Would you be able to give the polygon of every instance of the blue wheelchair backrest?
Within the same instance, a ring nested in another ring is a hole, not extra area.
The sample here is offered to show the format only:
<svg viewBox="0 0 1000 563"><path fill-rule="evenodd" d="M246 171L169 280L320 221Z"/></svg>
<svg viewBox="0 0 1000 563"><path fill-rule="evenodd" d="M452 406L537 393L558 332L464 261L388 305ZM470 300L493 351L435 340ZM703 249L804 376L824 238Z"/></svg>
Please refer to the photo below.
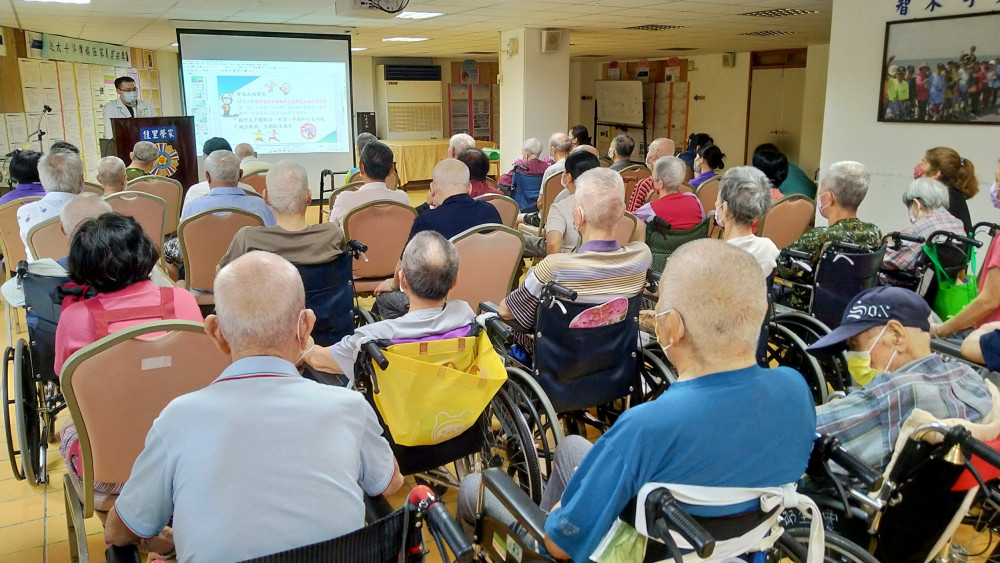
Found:
<svg viewBox="0 0 1000 563"><path fill-rule="evenodd" d="M38 378L45 381L58 379L58 374L54 373L55 341L55 333L61 313L63 299L70 294L81 295L83 288L71 284L68 277L39 275L28 272L21 280L26 309L26 322L29 334L28 340L31 357L32 372Z"/></svg>
<svg viewBox="0 0 1000 563"><path fill-rule="evenodd" d="M550 307L545 300L539 306L534 337L534 373L558 413L605 404L627 395L637 379L637 357L639 326L638 316L642 301L642 294L629 298L625 318L617 322L591 328L570 328L571 323L578 315L598 304L573 302L562 300Z"/></svg>
<svg viewBox="0 0 1000 563"><path fill-rule="evenodd" d="M846 308L856 295L876 285L885 252L885 244L875 251L867 253L848 253L832 250L824 250L816 270L812 307L813 315L832 329L838 327Z"/></svg>
<svg viewBox="0 0 1000 563"><path fill-rule="evenodd" d="M511 186L511 196L517 203L522 212L533 212L538 210L537 205L537 200L541 191L542 179L542 175L530 175L519 171L514 173Z"/></svg>
<svg viewBox="0 0 1000 563"><path fill-rule="evenodd" d="M354 325L354 315L353 304L354 292L352 266L353 257L349 252L345 252L337 258L325 264L307 265L296 265L304 284L306 296L306 307L313 310L316 315L316 322L312 335L316 344L322 346L330 346L340 341L343 337L353 333Z"/></svg>

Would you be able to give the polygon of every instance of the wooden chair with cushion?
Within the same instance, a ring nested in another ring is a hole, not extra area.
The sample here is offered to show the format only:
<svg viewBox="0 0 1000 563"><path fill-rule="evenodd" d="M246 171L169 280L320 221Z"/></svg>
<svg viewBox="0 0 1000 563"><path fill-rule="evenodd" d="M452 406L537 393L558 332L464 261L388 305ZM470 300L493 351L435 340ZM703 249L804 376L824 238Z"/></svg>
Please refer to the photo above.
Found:
<svg viewBox="0 0 1000 563"><path fill-rule="evenodd" d="M240 181L250 186L255 190L257 194L263 196L264 189L266 188L266 171L256 171L258 172L253 172L242 177Z"/></svg>
<svg viewBox="0 0 1000 563"><path fill-rule="evenodd" d="M218 264L227 251L236 233L245 226L263 226L263 220L257 215L241 209L231 208L216 208L199 213L185 219L178 226L178 236L185 272L185 278L182 287L191 292L204 311L214 305L214 280Z"/></svg>
<svg viewBox="0 0 1000 563"><path fill-rule="evenodd" d="M48 258L56 260L66 257L69 253L70 241L61 229L60 217L56 216L41 222L31 227L27 234L27 245L34 259Z"/></svg>
<svg viewBox="0 0 1000 563"><path fill-rule="evenodd" d="M66 362L60 375L60 387L79 435L82 482L66 473L63 480L71 561L87 561L87 531L83 521L97 513L103 519L114 503L116 496L94 492L94 482L123 483L129 478L134 461L143 449L146 436L157 416L172 399L208 386L229 364L230 359L217 350L200 323L180 320L165 320L140 324L118 331L77 351Z"/></svg>
<svg viewBox="0 0 1000 563"><path fill-rule="evenodd" d="M495 179L488 176L485 178L485 182L493 188L499 190L499 185Z"/></svg>
<svg viewBox="0 0 1000 563"><path fill-rule="evenodd" d="M703 209L707 211L715 209L716 204L720 189L721 177L716 176L707 180L698 186L695 192L702 205Z"/></svg>
<svg viewBox="0 0 1000 563"><path fill-rule="evenodd" d="M24 205L42 199L38 197L26 197L7 202L0 207L0 252L3 256L5 265L5 278L7 272L13 272L21 260L26 260L25 247L21 239L17 217L18 210Z"/></svg>
<svg viewBox="0 0 1000 563"><path fill-rule="evenodd" d="M625 185L625 202L630 201L633 192L640 181L651 176L651 171L643 165L635 164L622 169L620 173Z"/></svg>
<svg viewBox="0 0 1000 563"><path fill-rule="evenodd" d="M168 209L167 202L161 198L144 192L124 191L104 197L115 212L132 217L139 223L143 230L153 241L162 257L163 240L166 233L166 224Z"/></svg>
<svg viewBox="0 0 1000 563"><path fill-rule="evenodd" d="M760 222L758 229L758 236L770 238L779 249L783 249L796 241L807 231L815 213L815 202L800 194L794 194L780 198L775 202L770 211Z"/></svg>
<svg viewBox="0 0 1000 563"><path fill-rule="evenodd" d="M542 186L541 194L542 206L539 210L539 226L535 227L527 224L522 224L519 228L523 232L537 236L544 236L544 227L550 210L558 194L564 189L561 183L561 174L555 174L548 178Z"/></svg>
<svg viewBox="0 0 1000 563"><path fill-rule="evenodd" d="M332 210L335 201L340 194L349 191L356 191L363 185L363 181L356 181L335 189L331 193L328 202L328 210ZM327 211L328 215L329 211ZM328 219L329 221L329 214Z"/></svg>
<svg viewBox="0 0 1000 563"><path fill-rule="evenodd" d="M488 202L496 207L501 216L504 225L508 227L514 227L519 213L519 209L516 202L512 199L506 196L498 194L484 194L477 197L476 199Z"/></svg>
<svg viewBox="0 0 1000 563"><path fill-rule="evenodd" d="M619 244L624 246L633 240L633 238L638 226L638 221L636 217L627 211L619 221L615 233L615 237Z"/></svg>
<svg viewBox="0 0 1000 563"><path fill-rule="evenodd" d="M448 299L465 301L475 310L481 302L488 301L498 303L509 293L516 282L521 269L524 240L520 232L511 228L495 225L484 225L464 231L451 239L459 252L460 260L457 284L449 294Z"/></svg>
<svg viewBox="0 0 1000 563"><path fill-rule="evenodd" d="M104 196L104 188L100 184L93 182L85 181L82 192L88 192L100 196Z"/></svg>
<svg viewBox="0 0 1000 563"><path fill-rule="evenodd" d="M162 198L168 205L165 230L165 236L177 232L182 207L184 190L181 184L174 179L161 176L150 175L133 179L127 183L126 190L147 193Z"/></svg>
<svg viewBox="0 0 1000 563"><path fill-rule="evenodd" d="M345 239L360 241L369 247L366 253L368 261L355 260L353 270L355 289L355 295L370 295L381 282L393 277L396 265L401 256L417 213L414 208L394 201L377 200L358 207L348 212L343 221Z"/></svg>
<svg viewBox="0 0 1000 563"><path fill-rule="evenodd" d="M401 186L398 176L394 167L386 179L386 184L389 189L399 189ZM360 182L359 186L364 184L364 182L359 171L351 174L347 181L347 184L351 184L356 182Z"/></svg>

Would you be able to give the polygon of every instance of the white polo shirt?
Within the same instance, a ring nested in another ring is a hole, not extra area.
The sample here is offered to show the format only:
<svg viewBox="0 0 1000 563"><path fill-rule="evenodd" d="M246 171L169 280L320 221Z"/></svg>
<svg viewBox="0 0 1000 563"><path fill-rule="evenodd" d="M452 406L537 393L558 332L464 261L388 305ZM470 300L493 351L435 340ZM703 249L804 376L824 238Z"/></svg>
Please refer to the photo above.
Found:
<svg viewBox="0 0 1000 563"><path fill-rule="evenodd" d="M158 533L173 515L173 531L179 562L209 561L218 562L239 561L322 541L354 531L364 525L363 493L377 495L385 490L393 474L393 456L373 410L360 393L303 379L291 363L275 357L254 356L235 361L208 387L173 400L155 420L115 507L124 524L136 535L147 538Z"/></svg>
<svg viewBox="0 0 1000 563"><path fill-rule="evenodd" d="M60 215L61 209L64 204L74 198L77 194L53 191L47 193L39 200L28 203L19 208L16 215L18 220L20 237L25 246L26 253L29 261L35 260L27 246L27 235L32 227L44 221ZM15 267L17 265L9 265Z"/></svg>

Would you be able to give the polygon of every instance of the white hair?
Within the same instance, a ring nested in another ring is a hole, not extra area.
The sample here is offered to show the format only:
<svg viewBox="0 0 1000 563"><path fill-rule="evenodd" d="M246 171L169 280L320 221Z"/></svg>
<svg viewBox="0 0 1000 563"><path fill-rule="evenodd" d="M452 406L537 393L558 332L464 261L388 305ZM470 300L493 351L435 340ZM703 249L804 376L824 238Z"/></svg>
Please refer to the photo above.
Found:
<svg viewBox="0 0 1000 563"><path fill-rule="evenodd" d="M234 149L234 154L242 160L253 155L255 151L252 145L248 143L239 143Z"/></svg>
<svg viewBox="0 0 1000 563"><path fill-rule="evenodd" d="M105 156L98 163L98 178L102 186L107 187L121 188L125 186L127 182L126 165L118 156Z"/></svg>
<svg viewBox="0 0 1000 563"><path fill-rule="evenodd" d="M156 160L159 154L159 150L154 143L146 141L139 141L133 146L132 157L136 160L145 164L148 164Z"/></svg>
<svg viewBox="0 0 1000 563"><path fill-rule="evenodd" d="M541 153L543 149L543 146L540 140L536 138L528 138L522 146L522 151L527 151L533 158L537 158Z"/></svg>
<svg viewBox="0 0 1000 563"><path fill-rule="evenodd" d="M565 132L556 132L550 137L549 146L554 150L561 153L568 153L573 149L572 140Z"/></svg>
<svg viewBox="0 0 1000 563"><path fill-rule="evenodd" d="M60 210L60 220L63 230L70 239L76 230L85 220L95 219L106 213L113 211L109 203L95 194L89 193L82 193L66 202Z"/></svg>
<svg viewBox="0 0 1000 563"><path fill-rule="evenodd" d="M217 274L214 284L214 297L220 330L232 349L234 355L244 351L267 351L279 348L288 342L297 334L299 317L305 306L304 288L299 272L289 261L274 253L262 251L252 251L229 263Z"/></svg>
<svg viewBox="0 0 1000 563"><path fill-rule="evenodd" d="M919 200L928 210L941 209L946 209L949 205L949 195L947 187L942 183L935 179L926 177L922 177L914 180L903 194L903 202L908 208L914 200Z"/></svg>
<svg viewBox="0 0 1000 563"><path fill-rule="evenodd" d="M307 171L304 167L297 163L287 159L279 162L270 168L266 174L266 183L268 202L270 206L276 214L287 215L303 215L311 201L305 197L309 191Z"/></svg>
<svg viewBox="0 0 1000 563"><path fill-rule="evenodd" d="M609 168L598 168L589 169L574 180L576 188L575 195L576 202L584 211L586 221L598 228L607 229L613 229L625 213L624 194L624 183L619 173Z"/></svg>
<svg viewBox="0 0 1000 563"><path fill-rule="evenodd" d="M462 161L455 159L445 159L440 162L434 167L432 175L436 189L448 193L459 193L467 191L470 181L470 172L468 166Z"/></svg>
<svg viewBox="0 0 1000 563"><path fill-rule="evenodd" d="M736 223L749 225L765 216L771 208L770 181L763 172L753 166L739 166L731 169L725 174L720 182L719 200L725 202Z"/></svg>
<svg viewBox="0 0 1000 563"><path fill-rule="evenodd" d="M870 175L865 166L859 162L849 161L842 161L833 164L821 181L821 186L832 192L836 198L837 203L842 207L849 210L856 211L866 196L869 187Z"/></svg>
<svg viewBox="0 0 1000 563"><path fill-rule="evenodd" d="M473 148L476 148L476 140L471 136L464 133L459 133L454 135L450 138L449 145L450 148L456 156L465 150Z"/></svg>
<svg viewBox="0 0 1000 563"><path fill-rule="evenodd" d="M206 173L212 177L213 181L219 183L236 185L240 178L240 159L232 152L228 150L216 150L205 158L205 167Z"/></svg>
<svg viewBox="0 0 1000 563"><path fill-rule="evenodd" d="M77 153L67 150L54 150L45 155L39 160L38 169L40 180L46 192L62 192L78 194L82 189L84 178L84 168L82 159Z"/></svg>
<svg viewBox="0 0 1000 563"><path fill-rule="evenodd" d="M656 160L653 167L653 175L655 179L663 182L668 193L676 192L685 179L687 167L686 163L679 158L672 156L666 156Z"/></svg>

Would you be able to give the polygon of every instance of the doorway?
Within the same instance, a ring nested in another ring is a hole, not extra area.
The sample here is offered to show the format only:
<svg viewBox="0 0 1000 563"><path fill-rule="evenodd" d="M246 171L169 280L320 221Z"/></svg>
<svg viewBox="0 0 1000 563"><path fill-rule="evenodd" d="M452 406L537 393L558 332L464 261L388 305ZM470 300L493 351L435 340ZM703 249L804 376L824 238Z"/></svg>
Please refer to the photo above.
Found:
<svg viewBox="0 0 1000 563"><path fill-rule="evenodd" d="M753 149L764 143L774 144L792 163L798 163L802 136L806 67L806 49L797 50L753 53L752 58L751 81L746 144L747 164L751 162Z"/></svg>

